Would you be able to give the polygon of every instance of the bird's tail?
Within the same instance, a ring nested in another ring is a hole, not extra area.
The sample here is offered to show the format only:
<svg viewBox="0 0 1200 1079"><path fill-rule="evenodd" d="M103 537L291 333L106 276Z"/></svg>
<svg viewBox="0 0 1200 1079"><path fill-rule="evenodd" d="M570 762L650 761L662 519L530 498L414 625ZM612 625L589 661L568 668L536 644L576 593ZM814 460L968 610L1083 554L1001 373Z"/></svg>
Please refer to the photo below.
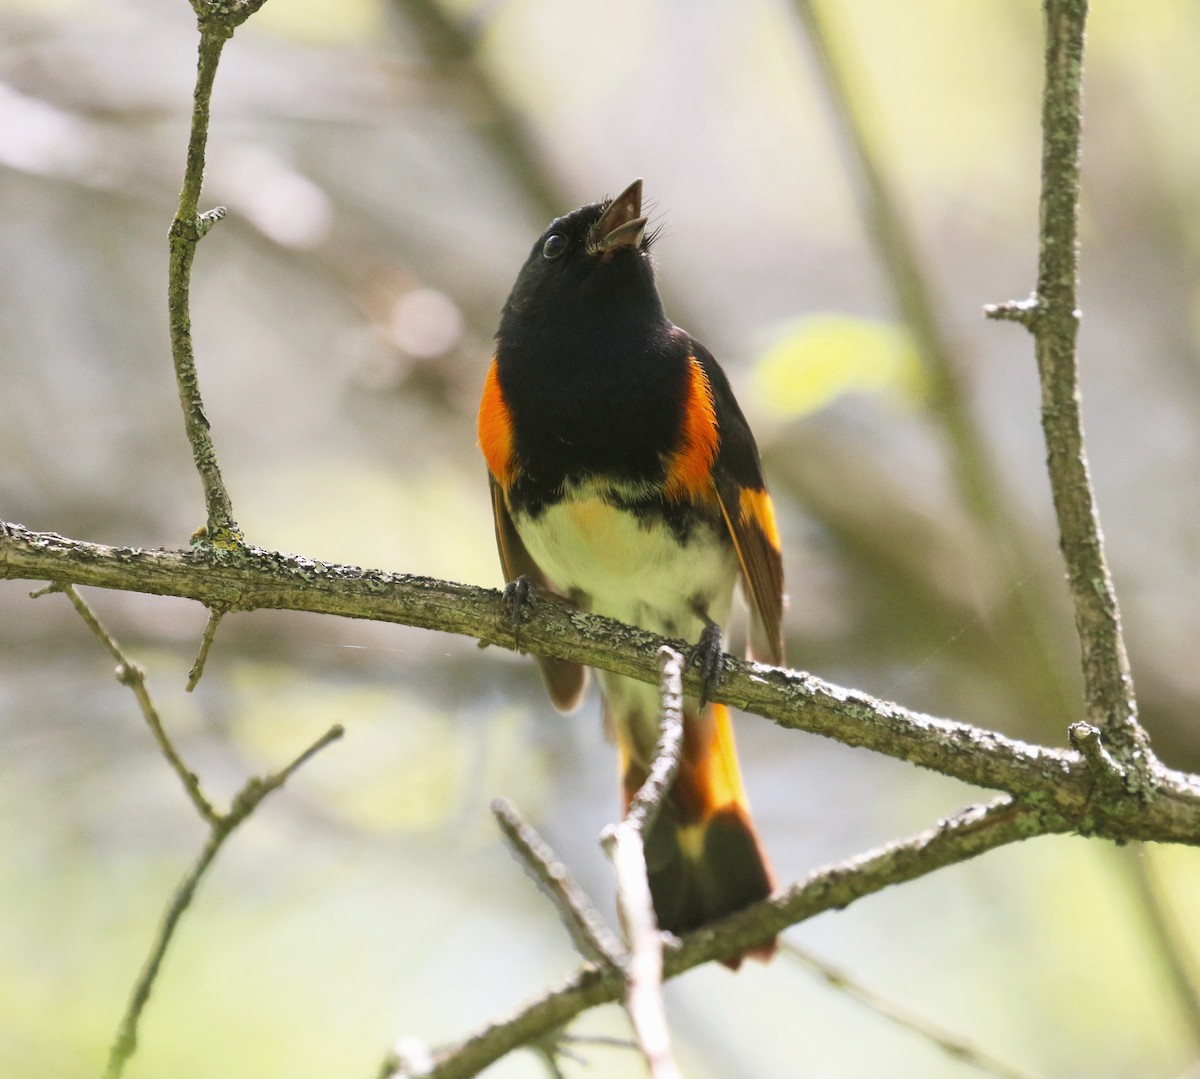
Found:
<svg viewBox="0 0 1200 1079"><path fill-rule="evenodd" d="M729 713L723 705L708 704L701 713L691 701L685 715L684 749L677 777L662 805L662 810L645 843L648 877L659 927L678 935L710 923L768 896L775 886L773 871L753 825L740 776ZM626 734L619 723L615 725L621 760L625 809L645 778L645 768L631 757ZM774 955L778 944L773 937L724 962L735 971L746 956L766 961Z"/></svg>

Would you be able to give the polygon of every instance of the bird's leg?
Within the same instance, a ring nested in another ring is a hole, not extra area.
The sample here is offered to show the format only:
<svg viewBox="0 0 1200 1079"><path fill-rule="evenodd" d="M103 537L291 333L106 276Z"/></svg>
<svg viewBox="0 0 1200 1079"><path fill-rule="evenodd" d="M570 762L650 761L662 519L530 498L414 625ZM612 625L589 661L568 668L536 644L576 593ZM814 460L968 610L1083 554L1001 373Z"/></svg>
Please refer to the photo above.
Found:
<svg viewBox="0 0 1200 1079"><path fill-rule="evenodd" d="M527 575L521 575L506 585L502 594L502 603L509 618L514 639L515 650L520 651L520 630L526 609L532 605L535 588L532 580Z"/></svg>
<svg viewBox="0 0 1200 1079"><path fill-rule="evenodd" d="M709 617L706 612L700 612L705 624L697 642L688 652L688 664L696 666L700 674L701 680L699 703L701 711L706 706L710 690L720 681L724 667L724 656L722 632L720 626Z"/></svg>

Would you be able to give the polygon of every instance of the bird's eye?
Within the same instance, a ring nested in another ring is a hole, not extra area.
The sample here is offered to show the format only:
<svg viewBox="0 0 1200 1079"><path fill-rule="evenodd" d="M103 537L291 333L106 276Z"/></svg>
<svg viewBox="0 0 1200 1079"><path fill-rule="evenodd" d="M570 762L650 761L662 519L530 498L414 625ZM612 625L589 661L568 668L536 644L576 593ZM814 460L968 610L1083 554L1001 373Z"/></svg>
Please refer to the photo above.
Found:
<svg viewBox="0 0 1200 1079"><path fill-rule="evenodd" d="M567 248L568 244L567 238L562 234L554 233L547 238L544 244L542 253L544 258L549 260L554 259L562 255Z"/></svg>

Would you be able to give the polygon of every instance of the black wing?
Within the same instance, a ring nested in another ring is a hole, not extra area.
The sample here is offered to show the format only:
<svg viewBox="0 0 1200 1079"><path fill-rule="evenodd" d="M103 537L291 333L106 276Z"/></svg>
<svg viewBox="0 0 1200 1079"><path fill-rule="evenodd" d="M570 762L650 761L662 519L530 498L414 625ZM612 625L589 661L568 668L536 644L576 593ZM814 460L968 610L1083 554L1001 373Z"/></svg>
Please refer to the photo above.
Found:
<svg viewBox="0 0 1200 1079"><path fill-rule="evenodd" d="M720 432L720 447L713 468L714 481L722 512L736 549L751 613L750 657L781 666L784 661L782 630L784 587L780 540L771 499L766 489L756 443L724 373L710 353L692 339L691 349L706 371L713 396Z"/></svg>
<svg viewBox="0 0 1200 1079"><path fill-rule="evenodd" d="M547 592L555 591L524 545L509 513L502 489L494 477L489 474L497 546L506 582L512 582L522 575ZM535 655L551 700L557 709L564 712L572 711L579 703L587 686L587 668L574 662Z"/></svg>

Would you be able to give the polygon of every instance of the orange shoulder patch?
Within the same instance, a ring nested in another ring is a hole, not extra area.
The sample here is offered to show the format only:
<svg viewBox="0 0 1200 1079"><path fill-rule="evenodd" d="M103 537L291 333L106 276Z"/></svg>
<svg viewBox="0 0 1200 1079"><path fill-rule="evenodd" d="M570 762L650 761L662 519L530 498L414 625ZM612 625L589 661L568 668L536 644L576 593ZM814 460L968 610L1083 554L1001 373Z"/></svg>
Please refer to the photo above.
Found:
<svg viewBox="0 0 1200 1079"><path fill-rule="evenodd" d="M741 488L739 495L739 523L743 525L752 523L756 525L776 552L781 551L781 541L772 500L765 489Z"/></svg>
<svg viewBox="0 0 1200 1079"><path fill-rule="evenodd" d="M712 391L706 372L698 359L693 355L689 360L689 372L679 448L671 455L667 463L665 493L668 498L678 501L686 499L703 500L713 497L711 470L719 448L720 437Z"/></svg>
<svg viewBox="0 0 1200 1079"><path fill-rule="evenodd" d="M493 357L486 377L477 421L478 441L490 472L504 490L509 487L517 471L513 447L513 433L511 416L501 390L498 374L497 361Z"/></svg>

